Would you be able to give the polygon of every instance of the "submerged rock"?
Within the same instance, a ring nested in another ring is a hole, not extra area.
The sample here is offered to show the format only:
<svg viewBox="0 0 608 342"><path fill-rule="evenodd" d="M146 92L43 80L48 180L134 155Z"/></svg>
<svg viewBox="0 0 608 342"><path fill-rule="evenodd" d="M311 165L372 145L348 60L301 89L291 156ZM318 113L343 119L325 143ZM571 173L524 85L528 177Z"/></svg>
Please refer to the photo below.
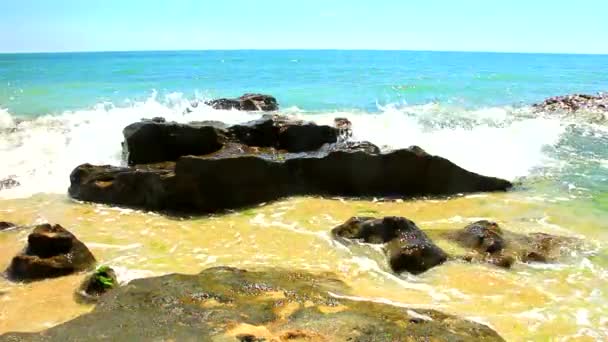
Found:
<svg viewBox="0 0 608 342"><path fill-rule="evenodd" d="M100 296L113 289L119 286L118 281L114 270L107 266L101 266L93 273L85 279L76 293L77 300L88 302L95 302L99 300Z"/></svg>
<svg viewBox="0 0 608 342"><path fill-rule="evenodd" d="M563 249L567 247L572 247L580 243L577 239L540 233L525 235L507 231L500 228L497 223L483 220L468 225L464 228L455 232L446 232L446 236L463 247L471 249L477 253L466 258L470 260L482 260L506 268L511 267L515 261L528 262L549 262L554 261L560 257Z"/></svg>
<svg viewBox="0 0 608 342"><path fill-rule="evenodd" d="M93 311L66 323L39 333L11 333L0 336L0 341L61 341L78 340L84 337L102 337L107 340L240 341L425 341L504 341L498 334L486 326L432 310L411 309L366 301L358 301L332 296L329 292L344 295L350 291L342 282L329 275L313 275L308 273L279 271L249 272L232 268L212 268L195 275L172 274L160 277L136 280L101 297L99 303Z"/></svg>
<svg viewBox="0 0 608 342"><path fill-rule="evenodd" d="M0 180L0 191L3 190L7 190L21 185L18 181L11 177L8 178Z"/></svg>
<svg viewBox="0 0 608 342"><path fill-rule="evenodd" d="M6 271L7 276L12 280L19 281L30 281L63 276L89 269L95 264L95 258L84 244L80 241L71 233L59 225L42 224L36 227L28 237L28 243L24 251L13 258L11 263Z"/></svg>
<svg viewBox="0 0 608 342"><path fill-rule="evenodd" d="M230 110L232 109L246 111L277 111L279 107L276 99L270 95L256 94L246 94L238 98L232 99L222 98L209 101L204 103L215 109L226 110Z"/></svg>
<svg viewBox="0 0 608 342"><path fill-rule="evenodd" d="M16 225L12 223L3 221L0 221L0 231L5 230L12 228L14 228Z"/></svg>
<svg viewBox="0 0 608 342"><path fill-rule="evenodd" d="M343 224L333 229L331 234L340 241L349 240L358 240L366 243L381 244L386 243L385 248L391 269L396 272L402 272L406 271L413 274L420 274L435 266L441 264L447 260L447 254L440 248L421 230L411 221L402 217L386 217L379 219L368 217L353 217Z"/></svg>

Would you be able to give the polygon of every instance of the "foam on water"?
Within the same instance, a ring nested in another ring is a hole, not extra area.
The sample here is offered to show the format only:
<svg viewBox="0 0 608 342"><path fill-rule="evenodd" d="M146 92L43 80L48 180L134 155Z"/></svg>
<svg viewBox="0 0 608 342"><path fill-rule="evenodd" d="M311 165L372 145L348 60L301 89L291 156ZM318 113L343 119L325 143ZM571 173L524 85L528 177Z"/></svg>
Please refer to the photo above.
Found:
<svg viewBox="0 0 608 342"><path fill-rule="evenodd" d="M282 112L321 123L331 124L336 116L348 117L353 123L355 139L367 140L388 148L398 148L418 145L431 153L445 157L465 168L478 173L510 179L528 175L531 169L543 165L548 158L543 152L543 147L555 144L564 132L565 126L557 119L533 118L519 115L511 108L492 108L473 110L453 110L434 103L422 106L391 106L379 107L380 113L370 113L355 111L308 113L296 107L288 108ZM172 93L161 98L154 92L146 101L131 102L129 106L117 107L110 103L101 103L93 108L65 112L59 115L45 115L32 120L20 121L6 111L0 109L0 179L11 177L17 180L22 186L0 192L0 198L28 197L36 193L64 193L69 185L69 174L78 165L84 163L121 165L122 128L143 118L161 116L173 121L184 122L203 120L217 120L232 124L258 118L260 114L232 111L218 111L202 105L187 113L190 102L180 93Z"/></svg>

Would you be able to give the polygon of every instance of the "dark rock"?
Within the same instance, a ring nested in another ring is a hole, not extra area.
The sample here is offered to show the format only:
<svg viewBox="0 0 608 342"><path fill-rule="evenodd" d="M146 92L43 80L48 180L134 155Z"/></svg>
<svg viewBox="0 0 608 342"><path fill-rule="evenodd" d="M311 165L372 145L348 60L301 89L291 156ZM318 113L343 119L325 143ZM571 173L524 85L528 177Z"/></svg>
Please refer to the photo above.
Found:
<svg viewBox="0 0 608 342"><path fill-rule="evenodd" d="M505 243L502 232L497 224L486 220L482 220L471 224L467 226L461 231L457 232L456 238L461 245L465 247L474 249L480 252L493 254L501 251L505 248Z"/></svg>
<svg viewBox="0 0 608 342"><path fill-rule="evenodd" d="M36 227L32 233L28 236L28 244L23 252L14 257L9 267L6 271L9 278L16 281L24 281L37 280L62 276L85 270L91 268L95 262L95 258L83 243L77 239L74 235L59 225L42 224Z"/></svg>
<svg viewBox="0 0 608 342"><path fill-rule="evenodd" d="M223 145L226 138L221 131L211 126L200 126L150 121L148 120L132 124L124 128L123 133L125 140L124 146L127 152L129 165L152 163L167 161L173 161L184 155L205 155L219 150Z"/></svg>
<svg viewBox="0 0 608 342"><path fill-rule="evenodd" d="M145 208L151 210L178 210L198 212L209 212L246 206L294 195L367 196L431 196L488 191L503 191L512 186L510 182L500 179L482 176L465 170L442 158L406 149L379 154L358 150L347 150L321 151L309 154L252 153L243 148L227 151L222 150L207 156L183 156L165 170L144 167L124 168L84 164L76 168L70 176L71 185L69 191L72 197L80 200Z"/></svg>
<svg viewBox="0 0 608 342"><path fill-rule="evenodd" d="M332 230L332 235L340 240L347 239L360 240L367 243L374 243L378 244L387 243L386 250L392 270L396 272L406 271L413 274L420 274L435 266L441 264L447 260L447 254L432 242L426 234L416 226L414 222L402 217L386 217L379 219L368 217L354 217Z"/></svg>
<svg viewBox="0 0 608 342"><path fill-rule="evenodd" d="M85 279L76 293L77 300L88 302L95 302L99 300L100 296L113 289L119 286L115 272L112 268L105 266L101 266L92 274Z"/></svg>
<svg viewBox="0 0 608 342"><path fill-rule="evenodd" d="M212 100L204 103L215 109L226 110L231 110L231 109L247 111L277 111L279 108L277 101L274 97L268 95L258 94L247 94L235 99L228 99L224 98Z"/></svg>
<svg viewBox="0 0 608 342"><path fill-rule="evenodd" d="M16 226L15 224L9 222L1 221L0 222L0 231L12 228Z"/></svg>
<svg viewBox="0 0 608 342"><path fill-rule="evenodd" d="M294 120L278 115L264 115L261 119L229 127L221 122L211 121L192 122L188 124L180 124L173 122L158 122L147 120L129 125L123 131L125 139L124 146L129 165L156 163L164 161L176 161L180 156L193 155L207 155L218 151L229 142L258 147L270 147L291 152L304 152L316 150L328 143L335 143L338 138L339 130L329 126L320 126L313 123Z"/></svg>
<svg viewBox="0 0 608 342"><path fill-rule="evenodd" d="M261 119L242 124L232 126L228 128L231 136L236 140L246 145L261 147L272 147L290 152L305 152L317 150L327 143L334 143L338 140L339 130L329 126L317 125L311 122L307 122L292 120L284 116L274 115L264 115Z"/></svg>
<svg viewBox="0 0 608 342"><path fill-rule="evenodd" d="M251 272L226 267L208 269L197 275L172 274L160 277L135 280L104 295L93 311L66 323L39 333L11 333L0 336L0 341L67 341L80 340L84 337L131 341L155 340L192 341L287 341L292 340L315 341L375 341L379 342L400 341L504 341L501 337L487 326L432 310L412 309L365 301L355 301L334 297L328 293L350 294L350 289L332 275L313 275L308 273L279 271Z"/></svg>
<svg viewBox="0 0 608 342"><path fill-rule="evenodd" d="M460 246L471 249L477 253L464 258L469 261L484 261L501 267L510 268L516 261L527 262L552 262L559 258L566 247L575 248L581 243L578 239L563 237L540 233L525 235L503 230L494 222L483 220L467 225L464 229L453 232L444 233L448 238L457 242Z"/></svg>
<svg viewBox="0 0 608 342"><path fill-rule="evenodd" d="M4 179L0 180L0 191L2 190L6 190L20 186L20 183L11 176L11 177Z"/></svg>

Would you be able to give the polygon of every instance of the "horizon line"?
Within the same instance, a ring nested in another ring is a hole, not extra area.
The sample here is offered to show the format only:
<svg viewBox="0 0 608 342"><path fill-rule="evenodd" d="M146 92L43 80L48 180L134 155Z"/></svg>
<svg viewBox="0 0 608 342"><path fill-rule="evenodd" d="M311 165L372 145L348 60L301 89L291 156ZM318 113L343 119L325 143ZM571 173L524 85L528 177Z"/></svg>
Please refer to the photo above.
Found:
<svg viewBox="0 0 608 342"><path fill-rule="evenodd" d="M608 52L602 52L598 53L590 52L556 52L512 51L495 51L473 50L455 50L407 49L386 49L364 48L225 48L219 49L213 48L211 49L146 49L124 50L81 50L49 51L0 51L0 55L8 55L12 54L16 55L35 54L75 54L80 53L84 54L89 53L119 53L142 52L205 52L228 51L366 51L389 52L432 52L455 53L476 53L499 54L517 54L572 55L599 56L608 56Z"/></svg>

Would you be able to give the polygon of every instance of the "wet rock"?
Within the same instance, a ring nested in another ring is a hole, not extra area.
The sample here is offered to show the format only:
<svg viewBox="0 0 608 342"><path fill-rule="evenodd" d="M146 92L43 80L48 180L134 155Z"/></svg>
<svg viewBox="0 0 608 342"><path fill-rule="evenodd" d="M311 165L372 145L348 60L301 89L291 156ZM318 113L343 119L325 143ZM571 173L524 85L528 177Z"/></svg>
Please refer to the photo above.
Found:
<svg viewBox="0 0 608 342"><path fill-rule="evenodd" d="M0 191L2 190L6 190L17 187L21 185L18 181L13 178L15 176L11 176L11 177L4 179L0 180Z"/></svg>
<svg viewBox="0 0 608 342"><path fill-rule="evenodd" d="M76 298L81 301L88 302L95 302L99 300L100 296L112 289L116 288L119 284L114 270L107 266L101 266L95 270L95 272L90 275L85 279L76 293Z"/></svg>
<svg viewBox="0 0 608 342"><path fill-rule="evenodd" d="M346 118L335 118L334 121L334 127L335 127L339 130L339 134L342 140L346 140L352 138L353 134L352 129L352 125L351 121Z"/></svg>
<svg viewBox="0 0 608 342"><path fill-rule="evenodd" d="M11 333L0 336L0 341L71 341L93 336L111 340L137 341L142 340L204 341L287 341L291 340L320 341L455 341L504 341L501 337L487 326L432 310L412 309L365 301L357 301L331 296L329 292L348 295L351 290L331 274L315 275L307 273L276 270L264 272L249 272L237 269L223 267L206 270L197 275L172 274L160 277L135 280L104 295L93 311L66 323L39 333Z"/></svg>
<svg viewBox="0 0 608 342"><path fill-rule="evenodd" d="M429 196L488 191L504 191L512 185L507 181L471 173L442 158L405 149L379 154L358 150L345 150L323 151L307 154L274 153L270 151L255 153L245 148L236 148L228 151L222 150L207 156L184 156L166 169L154 169L142 167L124 168L83 164L71 173L69 193L72 197L80 200L145 208L151 210L177 210L195 212L209 212L242 207L294 195L366 196Z"/></svg>
<svg viewBox="0 0 608 342"><path fill-rule="evenodd" d="M95 261L94 257L84 244L80 241L71 233L59 225L42 224L36 227L28 237L28 244L24 251L13 258L11 263L6 272L7 276L12 280L19 281L30 281L63 276L89 269L94 265Z"/></svg>
<svg viewBox="0 0 608 342"><path fill-rule="evenodd" d="M314 124L277 115L264 115L261 119L233 126L228 126L218 121L210 121L192 122L188 124L180 124L173 122L162 122L147 120L129 125L123 131L125 141L123 145L126 153L129 165L156 163L164 161L176 161L180 156L193 155L207 155L218 151L228 143L240 143L248 146L263 147L270 147L289 152L304 152L317 150L325 144L337 142L339 130L333 127Z"/></svg>
<svg viewBox="0 0 608 342"><path fill-rule="evenodd" d="M205 155L219 150L223 145L225 138L222 131L210 126L205 125L201 126L145 120L140 122L134 123L124 128L123 133L125 139L124 148L125 146L129 165L143 164L177 160L180 157L186 155Z"/></svg>
<svg viewBox="0 0 608 342"><path fill-rule="evenodd" d="M321 125L317 125L311 122L305 122L298 120L289 119L288 117L276 115L264 115L261 119L246 123L232 126L228 128L231 136L236 140L243 144L250 146L265 147L272 147L290 152L307 152L316 150L328 143L334 143L338 140L339 130L333 127Z"/></svg>
<svg viewBox="0 0 608 342"><path fill-rule="evenodd" d="M14 228L16 225L12 223L3 221L0 221L0 231L5 230L12 228Z"/></svg>
<svg viewBox="0 0 608 342"><path fill-rule="evenodd" d="M226 110L230 110L232 109L246 111L277 111L279 107L276 99L270 95L256 94L246 94L238 98L232 99L223 98L212 100L204 103L215 109Z"/></svg>
<svg viewBox="0 0 608 342"><path fill-rule="evenodd" d="M379 219L368 217L354 217L332 230L332 235L340 241L349 240L357 240L367 243L382 244L386 243L385 249L389 260L389 264L392 270L399 273L406 271L413 274L420 274L435 266L439 265L447 260L447 255L443 250L433 243L431 239L411 221L402 217L386 217Z"/></svg>
<svg viewBox="0 0 608 342"><path fill-rule="evenodd" d="M608 93L600 93L596 95L576 94L553 97L546 100L540 103L533 105L534 110L539 113L550 113L555 115L570 116L576 116L576 119L596 124L608 124Z"/></svg>
<svg viewBox="0 0 608 342"><path fill-rule="evenodd" d="M581 242L577 239L541 233L537 233L526 235L516 233L501 229L497 223L483 220L468 225L464 228L455 232L446 232L446 236L463 247L471 249L476 253L467 256L464 260L473 261L484 261L501 267L510 268L516 261L527 262L551 262L557 260L566 248L576 248Z"/></svg>

